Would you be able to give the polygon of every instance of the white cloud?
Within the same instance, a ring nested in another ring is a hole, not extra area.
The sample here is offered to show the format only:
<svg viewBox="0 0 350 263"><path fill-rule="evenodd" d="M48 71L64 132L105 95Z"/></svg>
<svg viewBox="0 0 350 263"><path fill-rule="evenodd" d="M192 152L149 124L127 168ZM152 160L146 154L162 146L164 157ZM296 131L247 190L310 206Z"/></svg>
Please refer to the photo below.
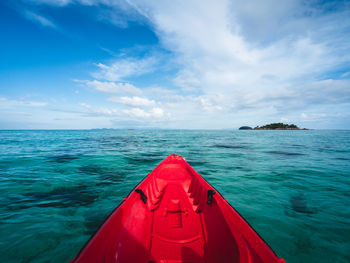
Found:
<svg viewBox="0 0 350 263"><path fill-rule="evenodd" d="M132 109L127 109L123 110L123 113L132 117L143 118L149 118L150 116L150 114L144 110L139 108L130 108Z"/></svg>
<svg viewBox="0 0 350 263"><path fill-rule="evenodd" d="M153 100L148 100L150 99L135 96L133 97L127 97L123 96L125 97L115 97L109 98L109 100L115 102L127 105L134 106L144 107L153 106L155 105L155 101Z"/></svg>
<svg viewBox="0 0 350 263"><path fill-rule="evenodd" d="M81 106L86 109L87 109L90 114L99 115L113 116L118 115L119 111L116 109L112 108L112 109L100 107L94 107L89 104L85 103L80 103L80 107Z"/></svg>
<svg viewBox="0 0 350 263"><path fill-rule="evenodd" d="M35 13L31 11L26 11L25 13L25 17L30 20L34 22L38 23L43 26L54 28L58 27L51 21L47 18L41 15Z"/></svg>
<svg viewBox="0 0 350 263"><path fill-rule="evenodd" d="M194 101L199 102L200 106L206 111L219 111L223 109L223 107L219 105L221 104L222 106L224 103L224 99L221 94L210 94L212 95L202 96L201 96L193 98Z"/></svg>
<svg viewBox="0 0 350 263"><path fill-rule="evenodd" d="M155 117L156 118L160 118L164 116L164 110L162 108L154 107L156 108L152 108L150 112L151 116Z"/></svg>
<svg viewBox="0 0 350 263"><path fill-rule="evenodd" d="M94 16L95 19L106 23L110 23L114 25L122 28L126 28L130 22L144 22L144 15L140 16L142 14L142 10L138 10L136 6L131 1L115 0L21 0L33 5L45 4L46 5L58 7L64 7L68 5L75 4L79 4L94 7L96 12ZM109 6L110 8L105 8Z"/></svg>
<svg viewBox="0 0 350 263"><path fill-rule="evenodd" d="M287 118L283 117L281 117L280 122L284 123L288 123L291 121Z"/></svg>
<svg viewBox="0 0 350 263"><path fill-rule="evenodd" d="M164 110L160 108L154 107L156 108L153 108L149 111L143 110L145 109L135 108L127 109L123 110L123 113L131 117L142 118L140 119L158 118L162 118L164 115Z"/></svg>
<svg viewBox="0 0 350 263"><path fill-rule="evenodd" d="M27 2L37 4L45 4L59 6L64 6L68 4L73 3L73 0L24 0ZM81 2L86 2L86 3L89 1L83 1Z"/></svg>
<svg viewBox="0 0 350 263"><path fill-rule="evenodd" d="M85 80L75 80L76 82L80 82L85 84L89 87L93 88L98 91L101 92L111 94L133 94L138 95L142 93L142 91L133 85L129 83L117 83L108 81L104 81L92 80L93 81Z"/></svg>
<svg viewBox="0 0 350 263"><path fill-rule="evenodd" d="M165 117L165 113L163 109L158 107L154 107L148 110L136 107L125 109L110 108L93 106L87 103L83 102L78 105L85 109L88 116L102 116L111 117L111 120L115 120L124 119L125 116L133 119L142 120L152 121L153 118L157 119L161 119Z"/></svg>
<svg viewBox="0 0 350 263"><path fill-rule="evenodd" d="M132 58L120 59L113 62L108 65L102 63L98 63L99 71L93 73L93 76L98 79L101 79L111 81L120 81L125 79L129 77L134 77L142 75L151 72L155 69L156 58L152 57L146 57L148 58L138 59Z"/></svg>
<svg viewBox="0 0 350 263"><path fill-rule="evenodd" d="M48 103L47 102L43 102L26 100L16 99L18 100L9 99L4 97L0 97L0 108L8 108L27 107L44 107L48 105Z"/></svg>
<svg viewBox="0 0 350 263"><path fill-rule="evenodd" d="M335 118L340 116L339 114L335 114L333 113L329 114L325 113L315 113L313 112L308 114L304 113L301 114L302 121L306 123L315 122L319 122L321 123L328 118Z"/></svg>

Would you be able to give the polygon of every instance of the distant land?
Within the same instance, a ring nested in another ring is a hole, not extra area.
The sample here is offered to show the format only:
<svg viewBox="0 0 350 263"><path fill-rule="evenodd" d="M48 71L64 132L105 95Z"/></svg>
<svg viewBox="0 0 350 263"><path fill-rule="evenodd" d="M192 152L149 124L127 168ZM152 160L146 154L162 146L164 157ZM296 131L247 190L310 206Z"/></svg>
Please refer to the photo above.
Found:
<svg viewBox="0 0 350 263"><path fill-rule="evenodd" d="M276 123L272 123L262 126L257 126L253 129L256 130L309 130L305 128L300 128L296 125L292 124ZM238 129L240 130L251 130L254 128L247 126L243 126Z"/></svg>
<svg viewBox="0 0 350 263"><path fill-rule="evenodd" d="M238 129L240 130L252 130L253 128L249 126L243 126Z"/></svg>

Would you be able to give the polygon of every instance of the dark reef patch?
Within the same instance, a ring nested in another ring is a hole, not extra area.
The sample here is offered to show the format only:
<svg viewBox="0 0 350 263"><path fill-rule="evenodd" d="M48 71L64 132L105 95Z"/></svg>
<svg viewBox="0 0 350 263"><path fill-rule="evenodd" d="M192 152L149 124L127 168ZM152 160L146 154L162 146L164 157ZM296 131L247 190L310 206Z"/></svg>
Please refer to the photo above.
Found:
<svg viewBox="0 0 350 263"><path fill-rule="evenodd" d="M160 153L156 152L157 153L144 153L133 155L126 155L125 157L129 164L137 165L138 164L145 164L156 163L162 161L164 158L164 153Z"/></svg>
<svg viewBox="0 0 350 263"><path fill-rule="evenodd" d="M212 145L217 148L221 148L234 149L245 149L249 148L248 146L244 145L238 145L228 144L221 143L217 144Z"/></svg>
<svg viewBox="0 0 350 263"><path fill-rule="evenodd" d="M126 172L118 170L114 170L109 168L105 168L97 165L91 164L83 166L82 166L78 168L80 172L85 173L83 174L98 176L98 181L99 179L98 185L106 185L120 182L125 178L126 174Z"/></svg>
<svg viewBox="0 0 350 263"><path fill-rule="evenodd" d="M290 201L290 205L292 210L299 213L308 214L312 214L315 212L313 211L312 211L308 205L306 197L303 193L299 193L299 194L291 196Z"/></svg>
<svg viewBox="0 0 350 263"><path fill-rule="evenodd" d="M267 153L275 155L284 156L290 157L297 156L303 156L307 154L295 152L279 151L268 151Z"/></svg>
<svg viewBox="0 0 350 263"><path fill-rule="evenodd" d="M295 242L294 240L295 246L295 253L298 254L302 253L307 254L314 248L311 237L309 235L305 235L302 233L297 233L299 234L295 234Z"/></svg>
<svg viewBox="0 0 350 263"><path fill-rule="evenodd" d="M344 157L337 157L334 159L345 161L350 161L350 158Z"/></svg>
<svg viewBox="0 0 350 263"><path fill-rule="evenodd" d="M104 222L106 219L108 215L108 212L104 212L106 213L94 213L86 215L84 221L84 225L86 228L85 234L91 235L95 233Z"/></svg>
<svg viewBox="0 0 350 263"><path fill-rule="evenodd" d="M78 168L80 172L90 175L98 175L104 172L104 169L101 167L97 165L90 164L88 165L81 166Z"/></svg>
<svg viewBox="0 0 350 263"><path fill-rule="evenodd" d="M290 146L295 147L301 148L305 148L305 145L299 144L290 144Z"/></svg>
<svg viewBox="0 0 350 263"><path fill-rule="evenodd" d="M275 183L273 182L280 182L290 179L291 175L288 173L283 173L272 171L274 172L272 172L267 176L265 176L263 180L266 181Z"/></svg>
<svg viewBox="0 0 350 263"><path fill-rule="evenodd" d="M79 185L81 186L63 187L59 187L47 192L35 192L27 193L10 197L10 201L8 207L11 209L24 209L34 207L52 207L63 208L72 207L87 206L93 203L98 197L98 195L94 194L92 190L87 187L89 186Z"/></svg>
<svg viewBox="0 0 350 263"><path fill-rule="evenodd" d="M79 159L79 157L75 155L65 154L61 154L63 155L56 155L47 157L47 159L49 162L62 163L66 163L74 160Z"/></svg>

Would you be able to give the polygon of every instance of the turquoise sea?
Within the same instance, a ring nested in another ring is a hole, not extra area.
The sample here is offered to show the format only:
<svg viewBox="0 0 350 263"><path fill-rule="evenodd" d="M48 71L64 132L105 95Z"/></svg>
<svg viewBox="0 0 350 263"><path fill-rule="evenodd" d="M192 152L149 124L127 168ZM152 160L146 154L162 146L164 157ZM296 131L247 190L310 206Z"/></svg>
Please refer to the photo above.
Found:
<svg viewBox="0 0 350 263"><path fill-rule="evenodd" d="M69 262L109 214L140 180L168 155L174 153L182 155L205 179L209 181L254 228L275 251L288 262L350 262L350 131L321 130L293 131L214 131L198 130L194 131L176 130L81 130L75 131L0 131L0 262Z"/></svg>

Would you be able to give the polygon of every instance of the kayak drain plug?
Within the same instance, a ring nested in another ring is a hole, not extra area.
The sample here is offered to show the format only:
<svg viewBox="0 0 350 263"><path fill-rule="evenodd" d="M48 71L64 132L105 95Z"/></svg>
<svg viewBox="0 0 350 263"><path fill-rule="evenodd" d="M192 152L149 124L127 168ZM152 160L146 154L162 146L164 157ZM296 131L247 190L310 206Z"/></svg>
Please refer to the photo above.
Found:
<svg viewBox="0 0 350 263"><path fill-rule="evenodd" d="M213 190L208 190L207 195L207 204L211 204L213 199L213 196L216 192Z"/></svg>
<svg viewBox="0 0 350 263"><path fill-rule="evenodd" d="M144 192L140 189L136 189L135 192L139 194L140 194L140 198L145 205L147 201L147 197Z"/></svg>

